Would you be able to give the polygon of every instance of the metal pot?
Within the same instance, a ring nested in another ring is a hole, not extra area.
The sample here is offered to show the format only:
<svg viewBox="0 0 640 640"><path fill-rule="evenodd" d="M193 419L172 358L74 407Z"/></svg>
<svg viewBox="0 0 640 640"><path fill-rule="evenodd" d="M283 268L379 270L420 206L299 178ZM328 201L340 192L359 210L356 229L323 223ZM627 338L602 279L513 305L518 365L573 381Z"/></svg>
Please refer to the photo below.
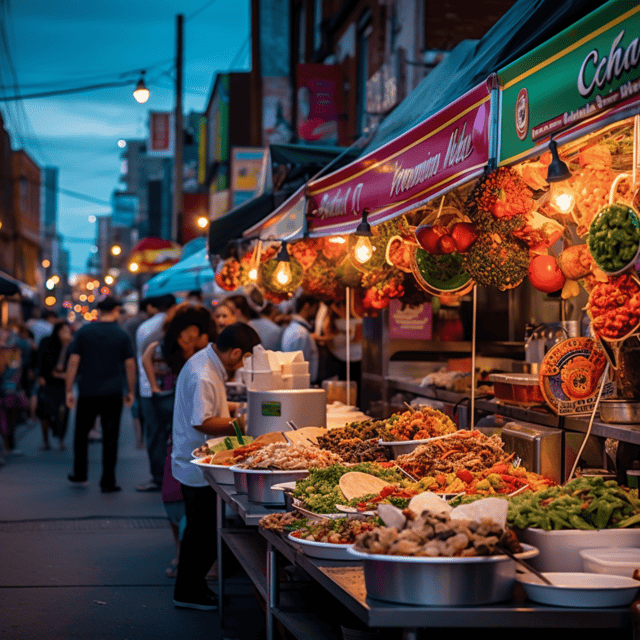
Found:
<svg viewBox="0 0 640 640"><path fill-rule="evenodd" d="M499 602L510 598L515 584L516 562L507 556L483 556L467 558L434 558L393 556L363 553L349 547L348 553L363 562L365 581L368 597L395 603L425 606L472 606ZM523 560L537 556L537 549L528 546L524 554L518 554Z"/></svg>
<svg viewBox="0 0 640 640"><path fill-rule="evenodd" d="M283 491L270 489L272 486L283 482L288 482L303 478L309 475L309 471L305 469L299 470L275 470L253 469L241 469L233 466L234 476L241 475L246 478L247 486L247 497L249 502L272 506L285 506L285 497Z"/></svg>
<svg viewBox="0 0 640 640"><path fill-rule="evenodd" d="M640 424L640 400L606 399L602 399L599 404L601 420L607 423L618 424Z"/></svg>

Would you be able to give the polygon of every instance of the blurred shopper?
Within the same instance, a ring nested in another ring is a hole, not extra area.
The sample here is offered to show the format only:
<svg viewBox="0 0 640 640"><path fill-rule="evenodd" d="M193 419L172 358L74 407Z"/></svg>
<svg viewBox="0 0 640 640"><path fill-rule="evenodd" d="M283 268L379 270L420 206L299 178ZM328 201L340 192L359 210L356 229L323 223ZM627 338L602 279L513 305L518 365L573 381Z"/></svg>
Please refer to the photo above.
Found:
<svg viewBox="0 0 640 640"><path fill-rule="evenodd" d="M138 312L122 321L120 325L129 336L133 344L134 352L137 352L136 335L136 331L141 324L150 318L151 314L148 305L148 298L143 298L139 300L138 308ZM140 449L145 447L143 434L144 430L140 408L140 398L139 385L137 381L135 391L134 402L131 408L134 430L136 438L136 448Z"/></svg>
<svg viewBox="0 0 640 640"><path fill-rule="evenodd" d="M255 314L255 316L249 320L249 324L254 328L260 337L262 346L267 350L279 351L281 348L281 343L283 328L274 321L275 311L273 305L265 300L259 289L254 288L248 296L247 299L248 304Z"/></svg>
<svg viewBox="0 0 640 640"><path fill-rule="evenodd" d="M175 383L180 370L191 356L208 345L212 327L211 313L203 306L187 302L183 302L172 308L168 313L163 324L164 339L149 344L142 357L143 368L149 380L157 416L171 433L175 392ZM180 483L171 475L171 461L172 443L167 447L161 494L176 546L176 554L166 572L169 577L176 577L179 558L181 531L181 523L185 517L185 508Z"/></svg>
<svg viewBox="0 0 640 640"><path fill-rule="evenodd" d="M42 432L43 442L41 449L46 450L50 449L49 432L58 439L60 451L64 449L64 438L66 433L68 412L65 402L65 375L68 348L73 338L70 326L67 322L61 320L54 327L52 334L42 339L38 353L37 371L38 379L38 397L37 414L40 419Z"/></svg>
<svg viewBox="0 0 640 640"><path fill-rule="evenodd" d="M23 352L20 347L19 338L16 332L4 327L0 331L0 432L7 455L17 456L23 453L15 448L15 429L21 412L27 408L27 402L20 386L22 371L22 364Z"/></svg>
<svg viewBox="0 0 640 640"><path fill-rule="evenodd" d="M136 332L136 355L138 370L138 383L140 395L140 407L145 434L151 476L150 480L135 487L139 491L161 491L167 443L170 429L156 413L152 397L151 385L142 365L142 356L148 345L162 337L162 326L169 310L176 305L175 297L171 294L147 299L147 309L152 316L140 325Z"/></svg>
<svg viewBox="0 0 640 640"><path fill-rule="evenodd" d="M213 317L216 331L216 335L219 335L224 329L237 321L236 316L236 308L226 298L216 304L213 311Z"/></svg>
<svg viewBox="0 0 640 640"><path fill-rule="evenodd" d="M319 355L318 348L312 334L314 327L314 320L319 308L319 300L307 294L302 294L296 300L295 313L293 314L289 323L283 331L281 348L283 352L301 351L309 365L311 383L316 383L319 369Z"/></svg>
<svg viewBox="0 0 640 640"><path fill-rule="evenodd" d="M46 309L43 311L34 308L34 316L26 322L26 326L33 334L36 347L37 348L43 338L51 334L53 330L53 327L57 319L57 314L51 309Z"/></svg>
<svg viewBox="0 0 640 640"><path fill-rule="evenodd" d="M233 434L227 401L225 382L229 374L241 367L245 355L250 354L259 341L257 333L245 323L235 323L222 331L216 342L199 351L184 365L177 379L173 427L172 474L180 482L186 508L186 525L181 546L173 603L176 607L209 610L218 609L218 598L207 588L206 575L216 558L216 495L213 489L204 479L200 471L190 462L192 451L206 442L208 437Z"/></svg>
<svg viewBox="0 0 640 640"><path fill-rule="evenodd" d="M108 295L98 303L99 321L84 325L78 330L70 347L66 381L66 404L69 409L76 407L74 446L74 470L67 478L75 485L86 485L88 474L88 434L99 415L102 428L102 474L100 482L101 492L108 493L120 491L115 478L120 421L123 404L129 408L133 402L136 377L136 363L132 343L128 336L118 325L120 302ZM73 389L76 378L78 383L78 393L77 404Z"/></svg>

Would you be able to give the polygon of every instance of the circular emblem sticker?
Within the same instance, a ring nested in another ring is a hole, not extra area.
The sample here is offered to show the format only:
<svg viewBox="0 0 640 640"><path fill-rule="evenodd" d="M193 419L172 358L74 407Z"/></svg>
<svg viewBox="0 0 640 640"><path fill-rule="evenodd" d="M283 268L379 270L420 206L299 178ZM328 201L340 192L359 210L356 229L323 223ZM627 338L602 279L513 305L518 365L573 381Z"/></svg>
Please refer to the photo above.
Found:
<svg viewBox="0 0 640 640"><path fill-rule="evenodd" d="M515 124L517 135L520 140L524 140L527 135L529 127L529 116L528 93L526 88L522 88L517 97L515 108Z"/></svg>

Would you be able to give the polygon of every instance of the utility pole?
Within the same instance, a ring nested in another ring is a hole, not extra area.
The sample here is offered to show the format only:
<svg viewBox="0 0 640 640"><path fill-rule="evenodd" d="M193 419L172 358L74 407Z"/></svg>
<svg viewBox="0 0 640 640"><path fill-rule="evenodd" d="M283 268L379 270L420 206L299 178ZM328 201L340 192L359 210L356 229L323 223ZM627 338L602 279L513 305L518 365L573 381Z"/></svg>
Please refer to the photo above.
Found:
<svg viewBox="0 0 640 640"><path fill-rule="evenodd" d="M183 141L184 137L183 130L183 42L184 16L180 13L176 18L176 53L175 76L175 100L174 123L174 183L172 217L172 240L181 243L182 239L183 199Z"/></svg>

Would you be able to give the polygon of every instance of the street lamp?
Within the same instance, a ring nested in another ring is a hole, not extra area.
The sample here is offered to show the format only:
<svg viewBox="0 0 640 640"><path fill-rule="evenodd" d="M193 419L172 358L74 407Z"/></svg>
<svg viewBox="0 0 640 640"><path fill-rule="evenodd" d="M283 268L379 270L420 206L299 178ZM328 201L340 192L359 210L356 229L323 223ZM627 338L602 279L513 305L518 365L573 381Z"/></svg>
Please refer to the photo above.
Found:
<svg viewBox="0 0 640 640"><path fill-rule="evenodd" d="M146 86L144 80L145 70L142 70L140 78L133 93L133 97L138 103L142 104L147 102L150 96L150 92Z"/></svg>

